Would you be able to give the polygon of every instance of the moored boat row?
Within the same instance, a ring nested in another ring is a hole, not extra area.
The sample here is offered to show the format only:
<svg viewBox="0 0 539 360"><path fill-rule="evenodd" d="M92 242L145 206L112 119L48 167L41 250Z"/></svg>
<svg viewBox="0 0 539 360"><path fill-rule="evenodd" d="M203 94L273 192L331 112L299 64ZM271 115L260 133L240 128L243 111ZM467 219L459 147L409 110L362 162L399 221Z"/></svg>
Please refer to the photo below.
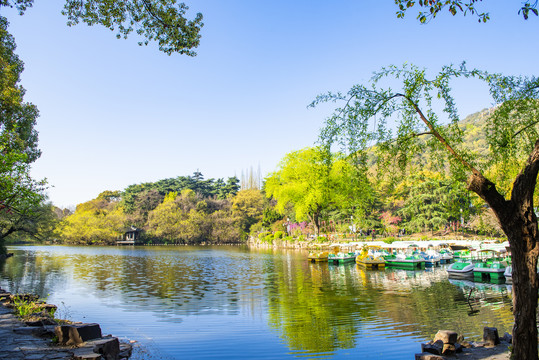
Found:
<svg viewBox="0 0 539 360"><path fill-rule="evenodd" d="M491 248L490 244L476 244L480 250L476 251L473 247L457 246L458 251L453 251L447 243L421 242L408 242L400 241L389 244L381 242L339 244L335 244L324 250L319 250L311 252L308 257L311 262L327 262L335 265L349 263L355 263L367 269L382 269L389 267L412 270L423 269L427 267L433 267L443 264L450 264L446 269L450 277L457 278L473 277L477 281L495 281L507 279L511 280L510 256L507 255L506 246L502 244L497 244Z"/></svg>
<svg viewBox="0 0 539 360"><path fill-rule="evenodd" d="M404 269L423 269L426 267L431 267L450 262L453 258L452 253L444 243L442 246L443 254L434 249L433 245L429 244L427 249L420 251L422 249L419 245L409 242L399 242L394 244L376 243L377 244L367 243L335 244L330 246L325 250L320 249L309 253L308 260L314 262L327 262L335 265L355 262L359 265L369 269L384 269L386 266ZM360 252L355 249L361 248Z"/></svg>

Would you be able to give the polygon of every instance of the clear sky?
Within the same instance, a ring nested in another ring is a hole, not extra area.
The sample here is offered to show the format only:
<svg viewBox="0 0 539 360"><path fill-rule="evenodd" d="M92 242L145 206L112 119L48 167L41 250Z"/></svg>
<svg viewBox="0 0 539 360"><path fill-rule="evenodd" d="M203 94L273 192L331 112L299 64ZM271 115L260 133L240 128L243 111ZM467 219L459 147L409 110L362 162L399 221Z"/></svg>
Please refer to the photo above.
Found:
<svg viewBox="0 0 539 360"><path fill-rule="evenodd" d="M518 13L519 1L496 0L480 3L491 15L491 21L480 25L474 16L451 16L445 12L427 25L418 24L415 9L403 19L396 19L394 0L337 0L333 1L301 0L246 1L232 0L187 0L191 17L202 11L205 23L197 57L162 54L155 46L139 47L135 36L127 40L117 40L114 33L102 27L81 25L69 29L61 13L62 0L39 0L23 17L10 10L2 10L11 23L9 30L15 37L18 55L26 63L21 83L27 89L26 100L38 106L41 115L37 126L42 157L34 164L32 173L35 178L47 178L52 187L48 191L50 199L56 206L67 207L93 199L103 190L121 190L132 184L189 175L198 169L207 178L226 178L260 166L263 175L273 171L286 153L313 145L330 107L308 109L307 105L319 94L329 91L347 91L353 84L365 82L382 66L407 62L436 71L443 65L467 62L469 66L510 75L537 75L539 54L536 37L539 19L534 16L525 22ZM484 88L456 84L457 106L462 117L493 105Z"/></svg>

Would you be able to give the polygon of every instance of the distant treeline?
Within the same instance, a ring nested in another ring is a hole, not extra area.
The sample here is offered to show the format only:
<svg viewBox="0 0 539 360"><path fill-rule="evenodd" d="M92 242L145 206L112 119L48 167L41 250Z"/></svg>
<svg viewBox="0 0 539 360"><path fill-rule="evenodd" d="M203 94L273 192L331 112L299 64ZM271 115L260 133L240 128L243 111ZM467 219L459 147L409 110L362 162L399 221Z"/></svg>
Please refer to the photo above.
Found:
<svg viewBox="0 0 539 360"><path fill-rule="evenodd" d="M391 237L403 234L434 232L465 231L495 236L502 234L490 210L470 194L449 170L443 172L435 171L430 156L419 156L400 176L385 176L401 170L390 166L380 169L373 166L357 167L353 157L327 153L319 148L307 148L287 154L274 172L265 177L261 190L259 181L250 181L258 176L242 176L242 182L236 176L226 179L204 179L201 173L128 186L124 191L103 191L97 198L78 205L73 213L44 204L33 220L30 233L40 239L79 244L110 244L122 237L127 229L133 227L143 230L141 239L148 243L211 244L244 242L250 234L269 242L278 238L305 239L312 235L337 234L349 237L370 233ZM460 123L469 135L464 141L469 150L483 154L488 146L483 138L485 111L470 116ZM515 169L490 167L492 177L510 176ZM10 240L21 240L20 234L10 236Z"/></svg>

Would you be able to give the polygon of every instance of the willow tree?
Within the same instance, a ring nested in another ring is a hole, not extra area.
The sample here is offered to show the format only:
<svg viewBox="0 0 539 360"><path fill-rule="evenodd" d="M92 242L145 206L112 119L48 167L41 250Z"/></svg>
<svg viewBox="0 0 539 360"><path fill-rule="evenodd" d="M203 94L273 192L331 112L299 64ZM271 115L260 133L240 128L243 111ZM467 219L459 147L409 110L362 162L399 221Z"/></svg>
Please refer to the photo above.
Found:
<svg viewBox="0 0 539 360"><path fill-rule="evenodd" d="M467 174L467 181L462 181L462 185L479 195L492 209L509 241L512 253L514 325L512 359L538 359L537 309L539 285L537 266L539 251L539 236L537 218L534 209L534 196L539 168L539 79L498 75L476 70L468 70L463 63L460 67L447 66L429 79L426 70L410 65L384 68L374 74L369 84L353 86L347 94L333 93L318 96L311 105L315 105L321 102L342 102L342 106L337 108L327 120L321 134L321 141L328 147L336 143L345 145L346 151L353 153L363 153L374 145L377 153L376 161L381 163L396 162L404 169L412 156L428 151L439 161L439 166L455 175L456 179L462 178L463 173ZM462 143L463 131L458 127L459 117L450 86L456 78L466 81L480 80L486 84L494 101L498 105L488 119L486 134L491 150L489 158L474 156ZM492 163L502 164L516 162L521 163L521 170L512 183L511 192L505 193L484 175Z"/></svg>
<svg viewBox="0 0 539 360"><path fill-rule="evenodd" d="M315 235L319 234L323 212L333 208L346 207L350 205L350 194L360 195L366 188L361 186L365 178L358 182L350 181L350 174L354 173L354 169L351 163L339 155L328 152L322 148L317 147L313 148L307 148L289 153L284 158L279 165L279 169L266 177L265 187L266 195L273 198L277 201L276 208L281 214L285 213L288 206L292 206L297 221L309 220L313 224Z"/></svg>

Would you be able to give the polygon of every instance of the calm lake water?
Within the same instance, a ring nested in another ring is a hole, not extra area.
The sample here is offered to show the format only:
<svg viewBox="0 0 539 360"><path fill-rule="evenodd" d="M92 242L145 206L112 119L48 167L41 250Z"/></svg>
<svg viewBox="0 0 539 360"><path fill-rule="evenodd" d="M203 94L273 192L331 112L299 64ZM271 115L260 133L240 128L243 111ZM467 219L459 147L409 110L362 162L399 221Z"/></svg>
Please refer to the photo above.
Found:
<svg viewBox="0 0 539 360"><path fill-rule="evenodd" d="M420 343L430 340L439 329L455 330L470 340L480 340L484 326L496 326L501 334L512 331L511 286L448 280L444 267L413 272L401 270L367 271L353 264L343 265L313 264L306 261L307 252L279 250L254 250L242 247L84 247L62 246L16 246L8 249L16 255L6 261L0 271L0 286L11 292L33 292L48 298L48 302L59 305L58 317L79 321L100 323L103 333L138 341L133 359L267 359L306 358L329 359L353 358L362 359L412 359L415 353L420 352Z"/></svg>

